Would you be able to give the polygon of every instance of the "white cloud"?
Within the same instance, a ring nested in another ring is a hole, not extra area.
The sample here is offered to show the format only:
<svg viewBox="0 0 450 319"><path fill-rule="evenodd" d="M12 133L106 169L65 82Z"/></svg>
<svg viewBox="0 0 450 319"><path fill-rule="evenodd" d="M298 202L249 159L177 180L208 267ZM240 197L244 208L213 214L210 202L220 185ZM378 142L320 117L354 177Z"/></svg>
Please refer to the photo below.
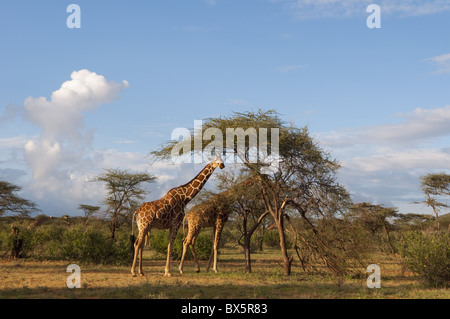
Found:
<svg viewBox="0 0 450 319"><path fill-rule="evenodd" d="M22 136L17 136L4 138L0 138L0 149L5 149L18 148L22 148L25 143L26 143L27 139L26 137L21 135Z"/></svg>
<svg viewBox="0 0 450 319"><path fill-rule="evenodd" d="M383 141L391 143L397 143L408 144L426 141L437 137L450 135L450 104L442 108L428 109L417 108L413 112L403 115L404 119L405 119L403 123L391 125L382 125L369 128L366 134L366 137L379 141Z"/></svg>
<svg viewBox="0 0 450 319"><path fill-rule="evenodd" d="M427 148L409 149L401 151L398 151L394 148L388 148L379 151L377 154L372 154L368 156L362 157L357 156L349 160L343 162L343 166L351 168L360 171L369 172L402 170L432 170L437 169L446 170L444 169L450 170L450 149L448 148L431 149Z"/></svg>
<svg viewBox="0 0 450 319"><path fill-rule="evenodd" d="M64 82L61 87L52 93L49 101L44 97L27 97L21 110L24 119L38 126L42 132L38 137L26 140L22 137L17 137L8 143L22 143L25 160L32 173L32 179L27 188L38 198L52 198L56 195L60 201L66 199L70 201L91 198L100 192L93 185L85 183L87 176L97 169L101 161L89 154L94 133L90 130L85 128L85 112L94 111L103 104L110 103L118 99L121 91L129 86L127 81L119 83L107 80L102 76L88 70L82 70L71 73L71 80Z"/></svg>
<svg viewBox="0 0 450 319"><path fill-rule="evenodd" d="M124 81L121 83L109 82L102 76L87 70L74 71L71 75L71 80L63 83L60 88L52 93L50 101L43 97L35 98L30 96L25 100L23 108L26 119L33 123L38 125L43 131L42 138L48 141L53 142L62 138L70 139L72 141L80 141L82 138L82 131L84 127L84 117L83 112L96 110L101 104L110 103L117 99L121 90L128 87L128 82Z"/></svg>
<svg viewBox="0 0 450 319"><path fill-rule="evenodd" d="M429 61L436 65L437 69L435 72L436 74L449 73L450 73L450 53L446 54L443 54L439 56L429 58L425 59L425 61Z"/></svg>
<svg viewBox="0 0 450 319"><path fill-rule="evenodd" d="M102 173L105 168L114 168L127 169L132 172L147 172L158 177L157 181L145 186L151 193L146 200L153 200L161 197L171 188L185 183L192 179L203 167L199 165L190 164L178 165L162 162L152 163L145 153L137 152L125 152L114 149L94 150L91 143L94 137L91 130L85 126L86 111L94 111L102 105L110 103L119 98L120 92L129 86L126 81L119 83L108 81L102 76L86 70L71 73L71 80L63 83L60 88L53 92L50 99L29 97L19 111L24 119L38 126L41 130L40 135L33 137L21 136L0 138L0 150L20 150L23 164L19 167L11 168L11 158L0 159L0 165L4 160L9 164L7 169L0 167L0 176L5 176L14 181L21 181L24 196L36 202L45 213L56 215L77 213L76 207L81 203L98 204L104 199L105 192L103 183L90 182L96 176ZM120 138L117 142L126 144L135 142ZM25 176L29 177L31 172L31 179L24 180Z"/></svg>
<svg viewBox="0 0 450 319"><path fill-rule="evenodd" d="M347 128L338 131L316 134L320 144L328 150L343 166L339 174L340 181L347 186L354 196L354 200L369 200L376 203L383 203L387 205L396 205L411 209L409 203L420 200L423 196L420 189L419 176L432 172L450 171L450 148L447 140L450 135L450 106L445 106L441 108L427 109L418 108L408 113L398 115L402 120L396 124L383 124L364 127ZM417 210L423 209L417 206Z"/></svg>
<svg viewBox="0 0 450 319"><path fill-rule="evenodd" d="M400 123L396 124L383 124L367 127L349 128L334 132L319 134L324 146L333 147L348 147L363 143L383 144L399 146L414 145L450 135L450 104L441 108L429 109L418 108L407 114L399 114L398 116L404 120Z"/></svg>
<svg viewBox="0 0 450 319"><path fill-rule="evenodd" d="M296 17L300 19L335 18L345 18L357 16L367 16L366 8L370 4L375 3L380 5L381 13L391 16L421 16L434 14L450 10L450 0L434 0L430 1L410 0L383 0L375 2L372 0L271 0L271 2L280 2Z"/></svg>

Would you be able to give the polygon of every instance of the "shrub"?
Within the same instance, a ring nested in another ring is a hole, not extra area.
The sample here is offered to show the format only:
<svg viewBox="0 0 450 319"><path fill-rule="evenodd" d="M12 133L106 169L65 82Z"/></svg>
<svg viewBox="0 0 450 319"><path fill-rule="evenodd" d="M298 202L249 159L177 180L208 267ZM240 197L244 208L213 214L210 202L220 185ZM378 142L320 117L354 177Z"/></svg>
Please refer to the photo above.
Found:
<svg viewBox="0 0 450 319"><path fill-rule="evenodd" d="M118 233L116 239L114 240L110 238L108 233L102 232L95 229L84 229L80 227L64 232L59 252L65 260L76 260L82 263L113 264L122 264L130 262L132 255L128 241L129 239L127 235L123 233Z"/></svg>
<svg viewBox="0 0 450 319"><path fill-rule="evenodd" d="M276 230L272 230L265 233L263 239L263 243L269 247L275 248L280 246L280 238L278 233Z"/></svg>
<svg viewBox="0 0 450 319"><path fill-rule="evenodd" d="M103 229L98 227L86 227L83 225L78 225L73 227L53 223L41 226L32 230L22 228L19 234L18 238L23 240L23 244L21 252L21 257L31 257L40 260L65 260L83 263L114 264L119 264L130 263L132 256L132 250L130 249L129 236L128 232L118 232L115 240L111 239L107 228ZM0 231L0 250L8 252L11 251L14 238L10 231L6 229Z"/></svg>
<svg viewBox="0 0 450 319"><path fill-rule="evenodd" d="M450 233L436 233L425 235L421 232L416 231L406 234L404 238L404 245L402 249L403 262L406 267L421 277L430 285L434 287L445 286L447 288L450 280Z"/></svg>
<svg viewBox="0 0 450 319"><path fill-rule="evenodd" d="M31 246L32 238L32 234L30 230L20 231L17 237L12 234L10 230L2 230L0 233L0 251L5 251L2 256L11 256L11 251L16 240L22 240L22 245L20 251L20 257L27 257L32 249L32 244Z"/></svg>

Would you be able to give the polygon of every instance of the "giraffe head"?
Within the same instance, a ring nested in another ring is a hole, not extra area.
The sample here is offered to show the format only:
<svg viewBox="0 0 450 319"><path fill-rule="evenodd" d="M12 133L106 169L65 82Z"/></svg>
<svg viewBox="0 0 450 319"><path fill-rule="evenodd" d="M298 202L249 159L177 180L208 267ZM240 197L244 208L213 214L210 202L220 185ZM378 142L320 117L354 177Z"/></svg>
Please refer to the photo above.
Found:
<svg viewBox="0 0 450 319"><path fill-rule="evenodd" d="M220 167L218 168L223 169L225 166L222 159L220 155L218 156L216 155L214 159L213 159L211 163L214 168Z"/></svg>

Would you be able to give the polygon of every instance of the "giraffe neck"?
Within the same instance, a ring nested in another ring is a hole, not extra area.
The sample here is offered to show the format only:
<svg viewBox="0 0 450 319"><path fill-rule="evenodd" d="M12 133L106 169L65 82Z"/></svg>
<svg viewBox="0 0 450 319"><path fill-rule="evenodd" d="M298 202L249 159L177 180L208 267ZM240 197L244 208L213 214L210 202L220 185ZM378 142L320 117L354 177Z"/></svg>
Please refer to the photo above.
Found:
<svg viewBox="0 0 450 319"><path fill-rule="evenodd" d="M188 183L184 185L180 186L183 190L185 204L186 204L194 198L202 188L205 184L216 168L210 163L210 164L206 165L204 169L193 179Z"/></svg>

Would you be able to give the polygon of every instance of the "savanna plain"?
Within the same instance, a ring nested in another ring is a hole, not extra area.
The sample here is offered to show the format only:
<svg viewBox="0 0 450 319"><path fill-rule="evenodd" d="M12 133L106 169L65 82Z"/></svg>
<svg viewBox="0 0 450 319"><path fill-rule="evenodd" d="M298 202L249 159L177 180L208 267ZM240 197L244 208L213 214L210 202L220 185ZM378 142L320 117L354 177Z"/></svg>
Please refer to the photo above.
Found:
<svg viewBox="0 0 450 319"><path fill-rule="evenodd" d="M145 249L143 269L146 276L131 277L129 266L98 265L90 264L81 265L81 288L67 289L67 279L70 274L66 272L69 263L65 261L40 261L24 259L10 260L0 260L0 298L85 298L90 299L127 298L140 299L144 298L159 299L183 298L202 299L228 298L239 299L253 299L338 298L364 299L369 298L415 298L419 299L432 298L446 299L450 297L448 289L426 287L417 276L403 269L400 263L392 256L379 254L376 259L381 271L381 288L367 288L367 277L371 274L356 276L349 276L339 279L329 275L305 273L294 260L292 275L288 277L284 276L278 249L266 249L262 252L253 254L253 272L248 274L243 271L244 259L243 254L233 247L225 247L221 250L219 264L219 273L205 272L205 262L201 263L201 271L197 274L193 261L186 261L183 275L179 275L176 260L172 265L172 278L163 277L165 261L164 257L149 250Z"/></svg>

